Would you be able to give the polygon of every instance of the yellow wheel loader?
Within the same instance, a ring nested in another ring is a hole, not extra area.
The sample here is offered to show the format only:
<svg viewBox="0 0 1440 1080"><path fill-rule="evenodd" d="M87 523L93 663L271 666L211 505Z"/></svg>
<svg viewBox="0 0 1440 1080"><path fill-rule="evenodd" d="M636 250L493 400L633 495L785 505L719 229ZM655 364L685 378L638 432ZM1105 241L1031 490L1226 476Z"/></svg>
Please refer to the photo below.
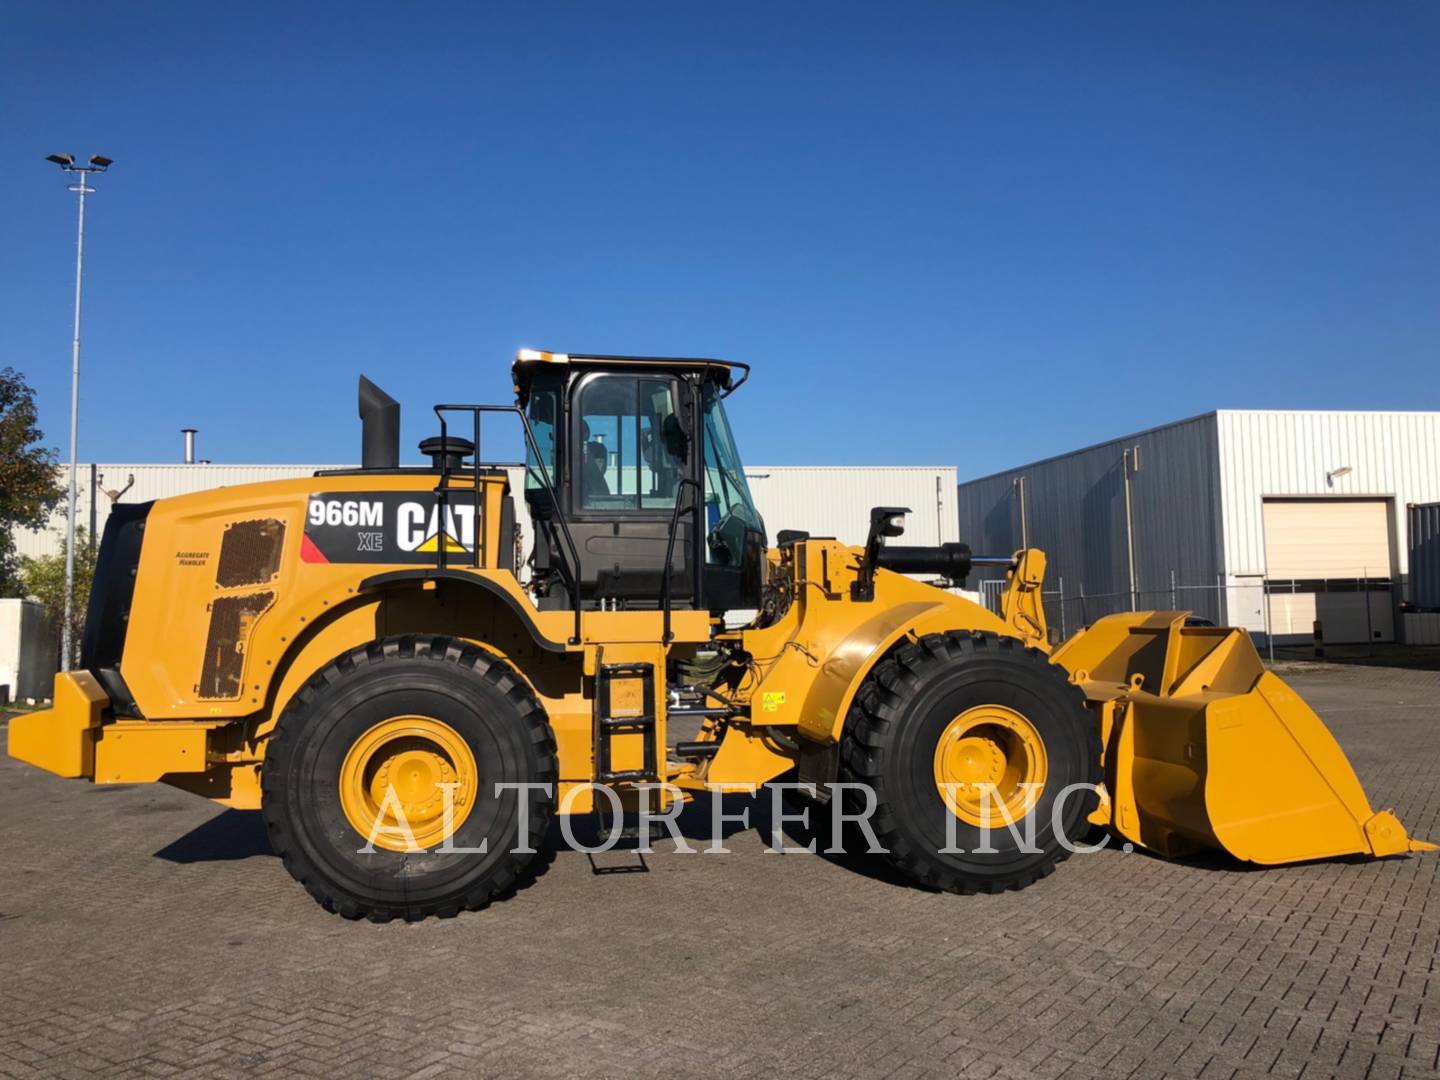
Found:
<svg viewBox="0 0 1440 1080"><path fill-rule="evenodd" d="M875 507L864 546L782 530L771 547L751 497L722 402L749 376L745 365L713 360L521 352L514 366L515 405L436 405L439 433L420 445L429 466L400 466L398 404L361 378L362 467L115 507L104 533L78 669L56 677L53 709L10 720L9 754L60 775L107 783L163 782L238 808L261 809L275 850L318 901L346 917L414 919L480 907L511 888L543 845L554 815L672 813L694 796L794 781L868 829L869 843L919 884L964 893L1021 888L1050 873L1096 826L1168 857L1209 848L1266 865L1352 854L1387 856L1424 849L1389 812L1374 812L1339 746L1307 704L1262 665L1245 631L1192 624L1183 612L1132 613L1102 619L1052 650L1040 599L1045 559L1037 549L985 561L961 544L899 546L905 508ZM523 493L479 453L483 421L517 416L526 444ZM921 578L959 584L978 563L1004 564L1008 579L999 615ZM532 518L533 545L517 550L516 494Z"/></svg>

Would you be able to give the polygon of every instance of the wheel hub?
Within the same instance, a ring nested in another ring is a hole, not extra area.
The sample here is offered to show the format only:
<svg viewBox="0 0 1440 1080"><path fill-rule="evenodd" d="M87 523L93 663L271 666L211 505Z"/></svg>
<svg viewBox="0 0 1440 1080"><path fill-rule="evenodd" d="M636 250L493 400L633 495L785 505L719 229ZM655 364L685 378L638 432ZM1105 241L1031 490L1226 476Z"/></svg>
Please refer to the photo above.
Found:
<svg viewBox="0 0 1440 1080"><path fill-rule="evenodd" d="M970 708L949 721L939 736L934 754L933 771L937 791L950 810L969 824L999 829L1009 821L1018 822L1031 809L1044 784L1048 769L1043 740L1028 719L1017 711L997 704Z"/></svg>
<svg viewBox="0 0 1440 1080"><path fill-rule="evenodd" d="M452 727L434 718L405 714L384 720L370 728L353 744L342 764L339 781L340 805L352 827L375 846L394 851L409 851L412 836L416 847L427 849L446 839L446 798L449 791L451 833L462 825L472 809L478 789L478 771L472 749Z"/></svg>

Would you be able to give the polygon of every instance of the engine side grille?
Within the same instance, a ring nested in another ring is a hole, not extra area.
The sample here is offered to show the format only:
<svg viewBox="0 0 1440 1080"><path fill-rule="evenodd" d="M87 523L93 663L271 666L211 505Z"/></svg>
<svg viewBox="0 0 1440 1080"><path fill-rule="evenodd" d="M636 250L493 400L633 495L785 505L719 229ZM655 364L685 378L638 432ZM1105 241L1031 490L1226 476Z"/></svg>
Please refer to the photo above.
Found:
<svg viewBox="0 0 1440 1080"><path fill-rule="evenodd" d="M267 591L247 595L219 597L211 603L211 617L200 681L195 691L200 699L233 699L239 696L244 665L244 648L254 622L275 600L275 592Z"/></svg>
<svg viewBox="0 0 1440 1080"><path fill-rule="evenodd" d="M279 568L285 533L284 523L274 518L233 522L227 526L222 541L215 583L221 588L266 584L274 578Z"/></svg>

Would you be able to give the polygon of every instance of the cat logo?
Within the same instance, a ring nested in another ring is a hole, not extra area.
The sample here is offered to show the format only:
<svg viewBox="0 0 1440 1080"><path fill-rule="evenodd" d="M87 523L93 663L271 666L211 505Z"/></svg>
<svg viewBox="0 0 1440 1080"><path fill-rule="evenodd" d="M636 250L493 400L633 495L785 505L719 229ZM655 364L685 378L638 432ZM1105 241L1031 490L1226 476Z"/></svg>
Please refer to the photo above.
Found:
<svg viewBox="0 0 1440 1080"><path fill-rule="evenodd" d="M465 554L473 552L475 532L474 504L453 505L445 508L443 526L441 520L441 508L434 503L402 502L397 510L397 544L401 551L434 554L443 548L446 553Z"/></svg>

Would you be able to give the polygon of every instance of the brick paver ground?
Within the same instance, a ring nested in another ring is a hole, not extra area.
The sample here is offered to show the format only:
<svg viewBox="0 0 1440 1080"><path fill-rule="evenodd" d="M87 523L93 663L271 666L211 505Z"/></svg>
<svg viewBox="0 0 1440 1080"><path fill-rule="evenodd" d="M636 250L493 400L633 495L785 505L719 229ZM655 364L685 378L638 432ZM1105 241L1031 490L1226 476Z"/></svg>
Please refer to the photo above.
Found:
<svg viewBox="0 0 1440 1080"><path fill-rule="evenodd" d="M1049 879L1021 893L968 898L919 892L867 866L768 853L755 831L731 836L732 855L649 855L646 872L595 874L586 855L564 849L529 888L484 912L416 925L349 923L323 913L269 853L258 821L164 787L101 788L52 778L4 759L0 774L0 1076L335 1076L708 1075L1052 1077L1415 1077L1440 1075L1440 856L1252 870L1216 857L1182 864L1116 851L1072 859ZM1291 677L1339 737L1378 808L1393 805L1414 832L1440 839L1440 674L1354 669ZM603 867L639 865L637 856L614 853L594 860Z"/></svg>

